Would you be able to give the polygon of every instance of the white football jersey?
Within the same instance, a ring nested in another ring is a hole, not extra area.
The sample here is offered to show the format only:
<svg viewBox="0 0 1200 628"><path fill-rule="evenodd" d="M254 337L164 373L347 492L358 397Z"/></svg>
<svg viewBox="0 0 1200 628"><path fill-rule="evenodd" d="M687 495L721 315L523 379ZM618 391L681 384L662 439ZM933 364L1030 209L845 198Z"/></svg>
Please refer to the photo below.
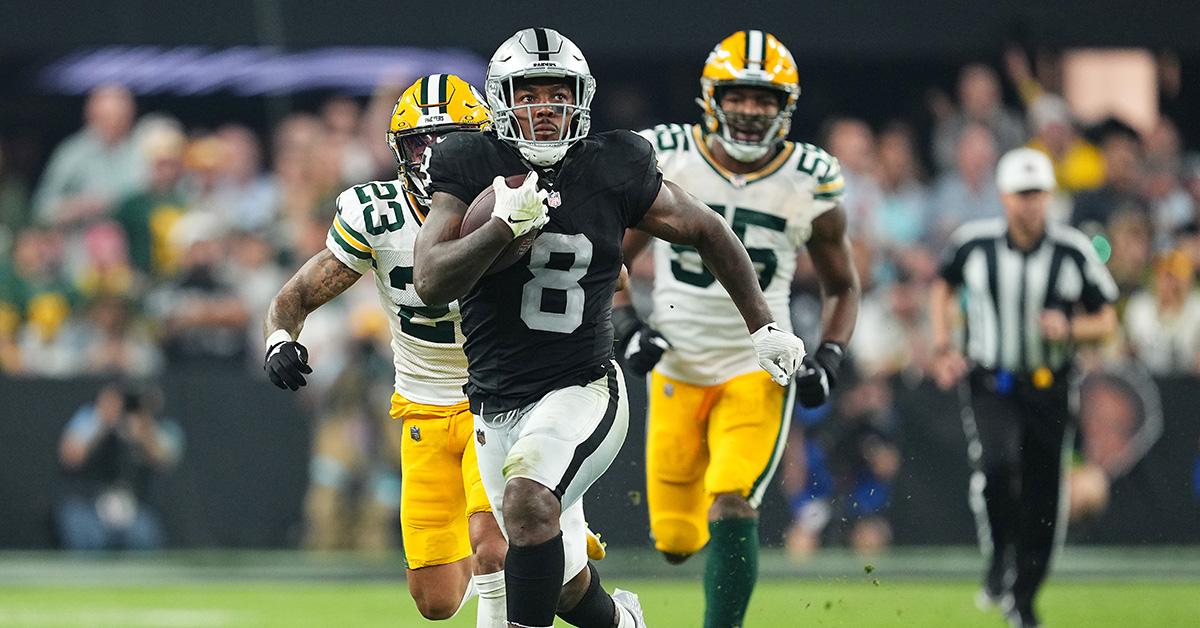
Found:
<svg viewBox="0 0 1200 628"><path fill-rule="evenodd" d="M387 311L394 357L396 391L409 400L428 405L453 405L466 399L463 390L467 375L458 302L443 306L427 307L417 295L413 281L413 266L415 242L424 218L423 210L403 189L399 180L372 182L350 188L337 197L337 213L327 236L326 247L341 261L361 274L373 274L381 305Z"/></svg>
<svg viewBox="0 0 1200 628"><path fill-rule="evenodd" d="M665 180L674 182L722 215L746 247L759 275L760 285L779 326L791 331L789 300L798 249L810 238L813 219L839 204L845 186L837 160L820 148L809 144L786 142L776 157L759 171L741 176L722 168L713 157L698 126L670 124L641 132L654 145ZM655 268L654 307L651 323L672 345L657 366L664 375L697 385L714 385L759 369L751 340L742 317L725 290L703 264L697 251L692 247L654 241Z"/></svg>

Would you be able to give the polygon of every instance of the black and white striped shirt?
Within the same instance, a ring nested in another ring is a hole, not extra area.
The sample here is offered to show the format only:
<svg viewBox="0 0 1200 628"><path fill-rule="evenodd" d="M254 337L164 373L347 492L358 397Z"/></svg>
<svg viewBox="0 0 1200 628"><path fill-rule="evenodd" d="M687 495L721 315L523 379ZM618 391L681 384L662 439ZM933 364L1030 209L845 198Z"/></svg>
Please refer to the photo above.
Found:
<svg viewBox="0 0 1200 628"><path fill-rule="evenodd" d="M1057 372L1070 364L1074 347L1069 343L1052 343L1042 337L1039 319L1045 310L1057 309L1070 316L1079 306L1093 314L1117 298L1117 288L1110 274L1095 252L1093 245L1083 233L1069 226L1048 224L1042 240L1027 252L1015 248L1009 237L1005 219L990 219L969 222L958 229L952 239L952 246L940 270L941 276L953 288L958 288L966 319L966 355L979 367L1028 374L1043 366Z"/></svg>

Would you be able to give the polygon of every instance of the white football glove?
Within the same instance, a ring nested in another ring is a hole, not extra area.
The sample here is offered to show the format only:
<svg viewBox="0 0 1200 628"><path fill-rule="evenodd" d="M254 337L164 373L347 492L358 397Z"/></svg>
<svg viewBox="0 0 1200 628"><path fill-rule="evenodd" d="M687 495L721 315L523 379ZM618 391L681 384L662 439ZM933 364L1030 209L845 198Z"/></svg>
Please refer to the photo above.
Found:
<svg viewBox="0 0 1200 628"><path fill-rule="evenodd" d="M492 185L495 197L493 216L498 217L512 229L515 238L523 235L534 229L542 228L549 220L548 209L545 203L549 193L537 187L538 177L537 172L531 172L520 187L513 189L508 186L503 176L496 176Z"/></svg>
<svg viewBox="0 0 1200 628"><path fill-rule="evenodd" d="M806 353L802 339L782 330L774 323L769 323L751 334L760 367L770 374L775 383L781 386L787 386L794 376Z"/></svg>

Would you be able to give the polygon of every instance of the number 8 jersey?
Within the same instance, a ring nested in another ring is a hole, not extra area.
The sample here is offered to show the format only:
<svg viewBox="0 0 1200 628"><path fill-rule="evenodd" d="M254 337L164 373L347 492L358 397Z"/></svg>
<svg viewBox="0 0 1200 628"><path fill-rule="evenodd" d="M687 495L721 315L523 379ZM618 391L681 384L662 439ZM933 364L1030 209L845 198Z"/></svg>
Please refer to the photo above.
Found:
<svg viewBox="0 0 1200 628"><path fill-rule="evenodd" d="M361 274L373 274L381 305L388 314L395 371L395 389L404 398L420 404L447 406L462 402L464 397L463 388L467 378L458 304L428 307L418 297L412 282L415 241L424 217L424 209L410 196L404 192L399 180L371 182L348 189L337 197L337 213L327 235L326 246L340 261Z"/></svg>
<svg viewBox="0 0 1200 628"><path fill-rule="evenodd" d="M653 144L665 178L676 183L723 216L746 247L758 273L759 283L778 324L790 331L790 291L798 249L809 239L813 219L839 204L844 185L837 160L818 147L809 144L785 142L775 158L758 171L741 176L722 168L712 156L697 125L662 125L640 133ZM656 369L669 377L696 385L711 386L760 368L742 317L725 290L703 265L695 248L654 241L655 279L652 325L668 339L673 349L666 352Z"/></svg>
<svg viewBox="0 0 1200 628"><path fill-rule="evenodd" d="M613 350L611 302L621 262L621 244L626 228L638 224L657 196L662 180L652 148L646 141L630 131L611 131L587 136L573 145L555 170L539 169L539 180L552 193L548 222L523 258L504 270L482 277L461 302L469 376L466 390L475 414L508 411L536 401L552 390L591 383L609 369ZM455 133L429 148L428 171L433 192L449 193L469 205L496 177L523 174L531 170L514 148L491 133Z"/></svg>

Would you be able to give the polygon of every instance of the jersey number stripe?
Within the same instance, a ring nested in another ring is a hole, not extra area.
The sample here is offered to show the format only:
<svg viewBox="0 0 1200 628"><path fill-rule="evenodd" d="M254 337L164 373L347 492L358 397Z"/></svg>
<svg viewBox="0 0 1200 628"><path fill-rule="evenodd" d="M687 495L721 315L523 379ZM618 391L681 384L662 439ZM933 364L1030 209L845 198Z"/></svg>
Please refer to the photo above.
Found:
<svg viewBox="0 0 1200 628"><path fill-rule="evenodd" d="M681 245L671 245L672 252L671 269L674 276L678 281L703 288L711 286L717 279L699 260L698 253L694 247ZM783 233L786 229L786 219L773 215L735 206L732 218L732 227L736 236L745 244L747 227L756 226ZM778 265L778 256L773 249L747 247L747 252L758 273L760 290L766 290L772 281ZM692 257L695 261L695 265L700 267L699 271L687 269L682 261L684 256ZM724 216L727 208L721 205L711 205L712 209Z"/></svg>
<svg viewBox="0 0 1200 628"><path fill-rule="evenodd" d="M572 333L582 322L585 307L585 293L579 282L586 274L593 256L593 244L582 234L541 233L533 242L528 269L534 276L525 283L522 291L521 318L531 330L565 333Z"/></svg>

